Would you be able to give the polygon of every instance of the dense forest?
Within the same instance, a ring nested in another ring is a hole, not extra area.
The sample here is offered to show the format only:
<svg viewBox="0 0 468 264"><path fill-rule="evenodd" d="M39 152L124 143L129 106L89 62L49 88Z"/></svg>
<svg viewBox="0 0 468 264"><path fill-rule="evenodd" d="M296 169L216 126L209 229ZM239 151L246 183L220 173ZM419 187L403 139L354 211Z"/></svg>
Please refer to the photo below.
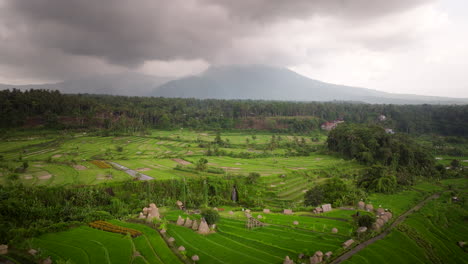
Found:
<svg viewBox="0 0 468 264"><path fill-rule="evenodd" d="M363 123L368 124L377 123L400 132L421 134L430 133L448 136L468 136L468 105L380 105L343 102L287 102L279 101L192 99L150 97L132 97L101 95L64 95L57 91L41 90L22 91L15 89L0 91L0 128L44 126L54 128L97 128L111 131L130 132L143 131L149 128L233 129L240 128L255 128L279 132L304 132L319 128L323 122L339 119L352 123ZM386 120L379 122L379 115L385 115Z"/></svg>

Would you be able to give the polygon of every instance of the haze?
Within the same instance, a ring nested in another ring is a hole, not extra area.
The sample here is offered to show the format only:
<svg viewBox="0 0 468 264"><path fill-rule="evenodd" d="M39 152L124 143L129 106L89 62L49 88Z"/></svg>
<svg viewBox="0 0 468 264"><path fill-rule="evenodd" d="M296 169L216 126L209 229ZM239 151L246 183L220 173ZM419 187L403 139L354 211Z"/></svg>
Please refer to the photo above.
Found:
<svg viewBox="0 0 468 264"><path fill-rule="evenodd" d="M468 97L468 50L468 34L467 1L397 0L393 1L359 0L331 1L323 0L274 1L186 0L158 1L154 0L129 1L125 0L0 0L0 83L17 84L43 83L74 79L99 74L110 74L130 71L165 77L181 77L201 72L213 65L242 64L262 64L287 68L314 79L337 84L362 87L388 92L453 97Z"/></svg>

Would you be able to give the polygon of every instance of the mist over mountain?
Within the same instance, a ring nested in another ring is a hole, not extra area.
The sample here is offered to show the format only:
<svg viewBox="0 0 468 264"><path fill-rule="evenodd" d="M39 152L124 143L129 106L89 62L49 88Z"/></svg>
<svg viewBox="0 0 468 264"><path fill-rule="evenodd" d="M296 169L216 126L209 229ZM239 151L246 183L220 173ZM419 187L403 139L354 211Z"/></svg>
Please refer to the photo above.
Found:
<svg viewBox="0 0 468 264"><path fill-rule="evenodd" d="M369 89L327 83L311 79L285 68L279 68L261 65L237 65L229 66L211 67L200 75L183 78L167 82L156 89L153 94L154 96L171 97L199 98L204 99L210 98L223 99L252 99L275 100L308 101L352 101L372 103L415 104L429 103L434 104L440 103L447 104L452 104L468 103L468 99L437 97L387 93Z"/></svg>
<svg viewBox="0 0 468 264"><path fill-rule="evenodd" d="M0 84L0 89L6 89L17 88L22 90L29 89L45 89L58 90L64 93L80 93L134 96L177 97L186 98L211 99L243 99L297 101L348 101L368 103L403 104L468 104L468 99L452 98L389 93L368 89L328 83L308 78L286 68L280 68L262 65L231 65L212 67L198 75L175 79L167 77L159 77L131 72L117 74L99 75L56 83L28 85L8 85Z"/></svg>
<svg viewBox="0 0 468 264"><path fill-rule="evenodd" d="M57 83L36 84L28 85L14 85L0 84L0 89L6 89L17 88L22 90L31 89L45 89L58 90L63 93L76 94L80 93L99 94L134 96L149 96L156 87L172 79L168 77L160 77L131 72L125 73L102 75L97 75L85 78L64 81Z"/></svg>

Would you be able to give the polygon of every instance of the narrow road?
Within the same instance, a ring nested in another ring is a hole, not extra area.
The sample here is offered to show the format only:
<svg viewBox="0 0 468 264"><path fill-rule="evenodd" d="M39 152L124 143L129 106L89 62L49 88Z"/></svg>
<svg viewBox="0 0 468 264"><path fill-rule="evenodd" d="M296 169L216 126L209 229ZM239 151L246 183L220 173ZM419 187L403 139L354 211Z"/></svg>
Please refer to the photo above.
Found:
<svg viewBox="0 0 468 264"><path fill-rule="evenodd" d="M406 219L408 215L412 214L415 211L421 209L428 201L439 198L441 193L437 193L430 196L425 199L412 208L401 215L391 224L392 225L380 234L360 244L354 248L344 254L340 256L331 263L334 264L340 263L348 259L366 247L373 243L386 237L392 230L395 227Z"/></svg>
<svg viewBox="0 0 468 264"><path fill-rule="evenodd" d="M128 168L124 166L114 162L107 162L109 163L116 167L118 169L122 170L126 173L130 175L135 178L137 178L137 173L140 177L139 178L139 180L145 181L149 180L153 180L154 178L144 174Z"/></svg>

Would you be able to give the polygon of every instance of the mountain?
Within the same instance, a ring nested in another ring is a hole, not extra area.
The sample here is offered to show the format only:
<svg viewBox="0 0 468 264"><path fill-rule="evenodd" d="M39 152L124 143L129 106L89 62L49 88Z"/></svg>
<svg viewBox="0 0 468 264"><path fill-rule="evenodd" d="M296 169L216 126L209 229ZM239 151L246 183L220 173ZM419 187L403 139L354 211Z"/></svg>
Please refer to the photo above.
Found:
<svg viewBox="0 0 468 264"><path fill-rule="evenodd" d="M15 88L23 90L30 89L47 89L58 90L64 93L73 93L106 94L115 95L138 96L150 96L154 88L166 82L171 80L170 78L153 76L131 72L126 72L126 73L103 75L99 75L78 79L65 81L57 83L25 85L14 85L0 84L0 90Z"/></svg>
<svg viewBox="0 0 468 264"><path fill-rule="evenodd" d="M238 99L286 100L297 101L351 101L371 103L416 104L428 103L433 104L468 104L468 99L438 97L398 94L394 94L368 89L327 83L311 79L284 68L278 68L261 65L236 65L234 66L226 66L212 67L197 76L192 76L170 81L160 86L154 90L152 96L193 98Z"/></svg>
<svg viewBox="0 0 468 264"><path fill-rule="evenodd" d="M233 65L212 67L199 75L182 78L174 80L170 78L153 76L132 72L117 74L99 75L56 83L27 85L10 85L0 84L0 90L15 88L23 90L28 89L47 89L58 90L64 93L75 93L104 94L134 96L151 96L214 99L252 99L302 101L348 101L355 102L397 104L468 104L468 99L450 98L387 93L369 89L327 83L311 79L285 68L279 68L261 65Z"/></svg>

